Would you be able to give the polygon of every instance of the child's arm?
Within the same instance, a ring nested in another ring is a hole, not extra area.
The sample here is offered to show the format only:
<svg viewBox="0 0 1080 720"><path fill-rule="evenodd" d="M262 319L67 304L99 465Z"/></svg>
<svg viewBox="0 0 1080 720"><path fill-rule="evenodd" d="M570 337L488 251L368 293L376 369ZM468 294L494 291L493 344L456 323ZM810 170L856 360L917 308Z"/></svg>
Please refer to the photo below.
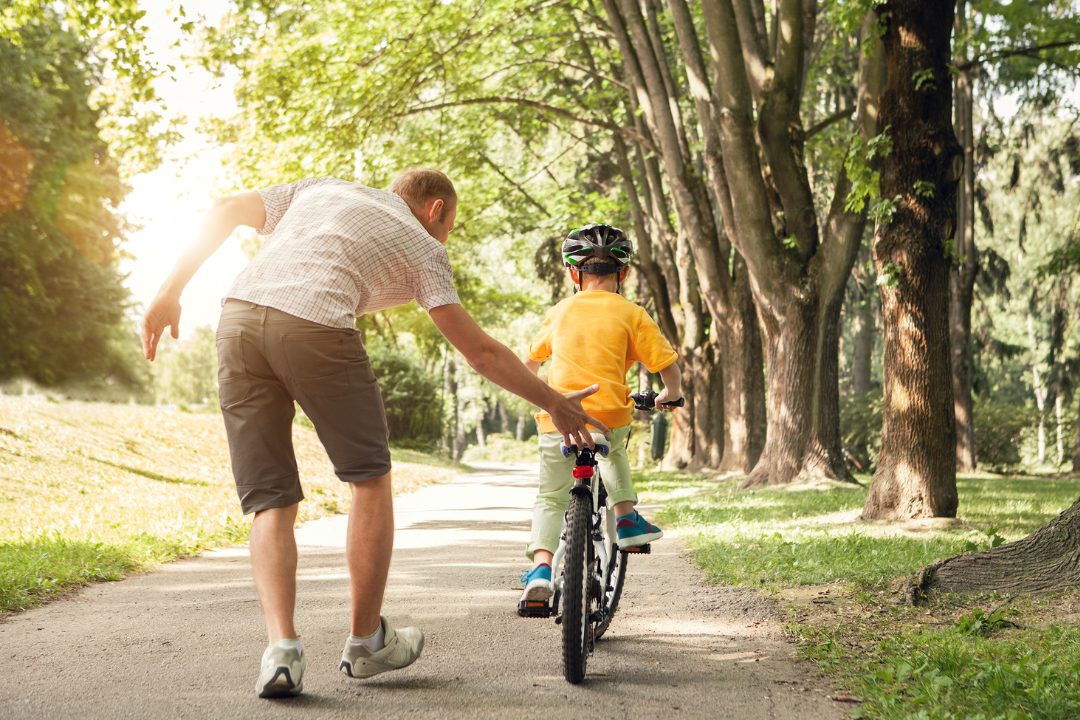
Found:
<svg viewBox="0 0 1080 720"><path fill-rule="evenodd" d="M527 368L532 374L537 375L540 368L542 364L542 361L536 361L529 358L524 359L524 363Z"/></svg>
<svg viewBox="0 0 1080 720"><path fill-rule="evenodd" d="M663 407L660 403L676 401L682 397L681 388L681 372L677 362L674 362L659 371L661 379L664 384L664 388L660 391L655 399L655 408L661 410L668 412L673 412L675 408L667 407Z"/></svg>

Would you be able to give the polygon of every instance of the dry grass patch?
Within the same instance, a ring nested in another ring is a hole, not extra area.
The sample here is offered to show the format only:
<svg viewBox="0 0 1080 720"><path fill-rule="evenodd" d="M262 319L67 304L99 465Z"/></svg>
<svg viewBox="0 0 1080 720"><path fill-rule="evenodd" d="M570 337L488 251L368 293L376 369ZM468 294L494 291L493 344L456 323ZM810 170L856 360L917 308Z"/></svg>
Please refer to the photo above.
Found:
<svg viewBox="0 0 1080 720"><path fill-rule="evenodd" d="M172 409L75 402L54 403L38 399L0 396L0 547L0 583L21 599L0 603L0 609L32 604L34 593L19 592L17 586L38 587L43 594L84 580L121 575L125 570L120 559L117 571L86 566L94 559L79 560L73 580L58 580L40 567L59 563L59 555L82 555L95 546L103 556L119 547L131 547L129 570L207 547L245 540L251 523L241 512L231 474L227 442L220 414L189 414ZM299 519L305 521L349 510L349 489L337 479L314 432L297 424L293 437L306 499L300 504ZM394 462L394 490L399 493L454 476L457 470L436 466ZM21 565L27 552L44 560Z"/></svg>

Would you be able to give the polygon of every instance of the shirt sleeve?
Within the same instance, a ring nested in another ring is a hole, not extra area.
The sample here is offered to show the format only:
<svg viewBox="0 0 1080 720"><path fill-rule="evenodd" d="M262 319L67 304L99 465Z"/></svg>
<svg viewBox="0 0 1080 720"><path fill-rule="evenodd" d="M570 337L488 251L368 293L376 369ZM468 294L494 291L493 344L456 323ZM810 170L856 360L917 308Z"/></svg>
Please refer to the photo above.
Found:
<svg viewBox="0 0 1080 720"><path fill-rule="evenodd" d="M325 177L307 179L293 183L276 185L258 190L264 205L266 216L266 220L262 228L258 229L257 233L261 235L268 235L272 233L289 208L297 192L305 188L334 179Z"/></svg>
<svg viewBox="0 0 1080 720"><path fill-rule="evenodd" d="M552 351L553 312L554 308L547 310L541 329L528 347L528 353L529 359L535 362L543 362L551 357Z"/></svg>
<svg viewBox="0 0 1080 720"><path fill-rule="evenodd" d="M439 247L419 269L415 276L413 290L417 303L426 311L443 305L460 304L460 300L452 279L453 271L445 248Z"/></svg>
<svg viewBox="0 0 1080 720"><path fill-rule="evenodd" d="M638 315L636 331L631 340L631 359L642 363L651 372L657 372L669 366L679 358L656 324L645 310L641 309Z"/></svg>

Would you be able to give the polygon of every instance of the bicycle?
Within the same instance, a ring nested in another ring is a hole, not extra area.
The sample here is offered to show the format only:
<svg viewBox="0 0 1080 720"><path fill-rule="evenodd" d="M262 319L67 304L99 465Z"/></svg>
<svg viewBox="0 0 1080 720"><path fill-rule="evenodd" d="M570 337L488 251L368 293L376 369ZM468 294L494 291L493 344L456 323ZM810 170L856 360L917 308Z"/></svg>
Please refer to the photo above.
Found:
<svg viewBox="0 0 1080 720"><path fill-rule="evenodd" d="M599 433L593 433L595 449L562 446L563 455L576 454L570 503L565 516L563 534L552 560L553 596L547 601L520 600L518 608L518 616L534 618L556 617L556 623L562 626L563 665L564 677L569 683L578 684L585 678L588 656L593 652L595 643L609 628L622 593L629 554L651 554L650 544L619 550L614 515L606 506L607 494L598 467L596 453L606 457L610 449L607 438ZM657 392L647 391L632 396L636 410L654 411ZM681 398L664 406L682 407L685 400Z"/></svg>

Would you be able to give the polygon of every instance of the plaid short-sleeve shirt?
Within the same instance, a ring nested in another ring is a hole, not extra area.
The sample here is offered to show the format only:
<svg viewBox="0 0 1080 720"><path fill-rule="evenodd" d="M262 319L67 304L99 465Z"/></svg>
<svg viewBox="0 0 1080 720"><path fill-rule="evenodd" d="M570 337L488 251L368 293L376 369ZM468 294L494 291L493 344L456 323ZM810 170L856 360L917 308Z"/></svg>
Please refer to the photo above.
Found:
<svg viewBox="0 0 1080 720"><path fill-rule="evenodd" d="M318 178L260 189L266 212L266 224L257 232L272 235L235 281L225 299L234 298L270 307L329 327L352 328L356 316L405 304L414 299L425 309L460 302L452 280L452 269L445 247L428 234L399 195L334 178Z"/></svg>

